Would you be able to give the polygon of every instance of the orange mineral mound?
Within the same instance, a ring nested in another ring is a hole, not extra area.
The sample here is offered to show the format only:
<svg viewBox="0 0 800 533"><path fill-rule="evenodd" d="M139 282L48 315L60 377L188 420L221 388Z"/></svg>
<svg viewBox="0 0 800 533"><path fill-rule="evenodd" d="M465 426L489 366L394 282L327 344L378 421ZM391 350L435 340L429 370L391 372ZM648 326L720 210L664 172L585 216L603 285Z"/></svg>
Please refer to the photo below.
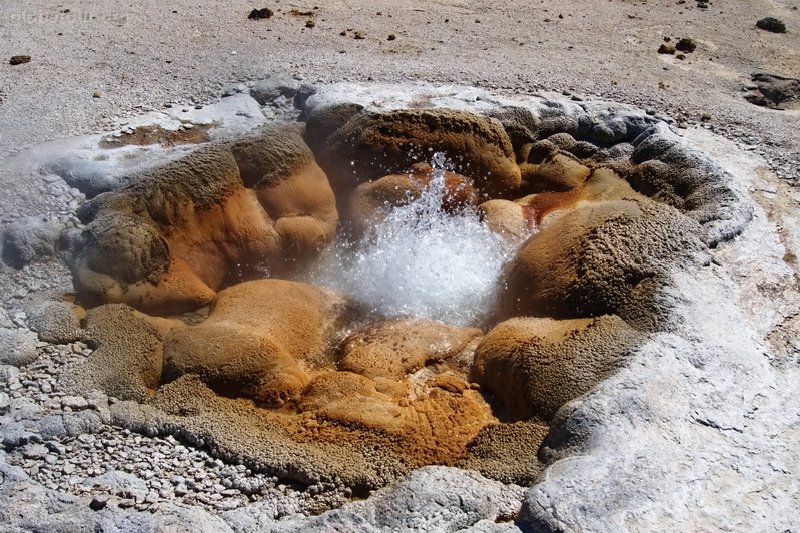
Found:
<svg viewBox="0 0 800 533"><path fill-rule="evenodd" d="M88 201L79 211L84 227L71 263L78 300L87 307L83 335L95 352L64 379L75 389L99 388L120 400L111 410L116 423L151 434L175 434L224 458L301 483L331 482L365 493L425 464L459 465L507 482L533 483L543 468L537 452L557 411L614 371L668 310L661 293L674 263L701 265L708 257L700 223L716 207L699 202L713 197L703 185L684 186L655 156L676 148L662 140L631 145L647 123L632 121L628 131L557 113L557 106L541 116L511 107L497 114L502 120L456 110L424 109L373 112L353 103L315 110L304 124L274 124L239 140L202 146L182 159L127 180L126 186ZM487 227L519 246L501 275L497 305L480 314L483 328L461 327L414 316L382 316L350 296L293 280L339 232L363 234L394 208L414 201L435 178L442 191L440 217L473 205ZM445 172L437 154L434 168L423 161L441 151L454 166ZM675 156L682 166L693 159Z"/></svg>

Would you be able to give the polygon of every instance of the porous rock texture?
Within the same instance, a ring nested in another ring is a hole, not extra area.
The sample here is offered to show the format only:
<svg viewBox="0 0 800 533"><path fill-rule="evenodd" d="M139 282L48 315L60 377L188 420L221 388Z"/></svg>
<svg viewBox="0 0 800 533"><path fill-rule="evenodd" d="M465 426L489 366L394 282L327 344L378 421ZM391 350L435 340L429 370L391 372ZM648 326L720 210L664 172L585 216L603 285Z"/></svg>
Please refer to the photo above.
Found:
<svg viewBox="0 0 800 533"><path fill-rule="evenodd" d="M338 295L307 285L279 280L263 280L237 284L218 293L210 316L198 326L172 329L166 336L164 345L165 379L170 380L184 374L194 374L220 393L248 398L260 403L279 404L297 396L308 383L308 372L330 363L326 352L340 315L345 311L346 303Z"/></svg>
<svg viewBox="0 0 800 533"><path fill-rule="evenodd" d="M469 345L470 341L482 335L481 330L476 328L458 328L434 321L414 319L398 319L363 328L348 337L344 344L337 365L339 369L360 374L367 377L401 378L427 366L445 361L458 355Z"/></svg>
<svg viewBox="0 0 800 533"><path fill-rule="evenodd" d="M336 482L360 491L377 488L419 466L432 463L452 464L464 455L466 446L485 424L495 419L483 397L466 382L463 364L435 366L458 357L481 330L452 327L432 321L387 322L349 336L340 356L333 357L340 319L348 312L347 304L339 295L295 282L269 279L242 283L218 292L209 316L198 325L188 327L178 320L149 317L122 304L109 304L90 310L86 318L86 337L96 350L85 364L75 367L64 379L65 385L81 391L97 387L118 398L147 404L124 403L112 410L117 423L150 434L170 434L178 428L183 436L207 444L222 456L301 483ZM282 404L283 409L263 409Z"/></svg>
<svg viewBox="0 0 800 533"><path fill-rule="evenodd" d="M496 326L475 346L483 332L410 319L374 321L341 340L333 327L345 301L321 290L281 280L237 283L247 275L231 271L235 254L215 232L249 220L256 205L274 242L274 257L303 260L314 253L318 226L337 213L327 180L308 151L300 163L268 165L258 137L199 150L196 163L224 177L210 185L176 169L186 187L130 186L91 201L81 214L90 223L77 256L76 280L129 235L146 245L122 246L124 261L110 262L102 275L124 281L96 295L96 302L121 300L168 314L173 296L182 309L213 301L209 318L157 319L116 303L88 311L85 334L95 352L64 381L78 391L98 387L122 400L109 408L112 422L149 435L175 435L226 460L306 485L322 483L362 495L411 474L367 499L315 517L262 525L265 530L303 529L371 531L384 529L507 530L518 511L512 503L499 511L495 492L515 483L534 484L516 521L523 530L617 529L662 521L686 530L684 515L650 503L664 498L663 487L689 487L693 469L660 470L662 450L673 462L703 463L710 473L703 488L684 488L688 499L721 484L726 499L742 496L738 484L759 488L751 476L774 480L781 491L791 490L781 465L788 452L780 450L771 471L734 453L740 443L752 448L741 410L709 408L716 389L704 369L736 373L735 388L747 371L768 375L748 332L717 343L711 308L719 302L732 325L741 319L732 309L733 291L710 258L708 247L723 246L741 232L753 211L726 172L649 117L609 107L547 101L492 111L493 119L459 110L375 111L359 104L307 107L309 123L320 127L304 134L341 194L364 186L365 211L375 211L380 194L413 190L407 179L412 160L399 147L413 144L415 152L473 150L458 170L492 199L480 207L490 227L519 236L534 230L507 270ZM258 506L225 516L237 531L258 528ZM304 148L297 129L293 143L281 144L282 163ZM491 480L450 468L415 468L433 463L477 470ZM708 396L692 411L690 384ZM741 512L723 520L729 527L748 522ZM748 401L775 413L777 407L748 394ZM738 463L744 472L731 483L726 469ZM713 301L702 301L702 282L712 287ZM718 443L732 435L732 442L711 451L704 439ZM740 369L725 351L740 352L745 362ZM102 216L115 228L103 242ZM669 441L673 423L686 443ZM662 400L674 388L683 391L680 400ZM775 431L788 431L785 418L774 423ZM711 459L693 457L695 448L709 452ZM718 512L704 510L704 519L719 519ZM305 168L297 182L284 176ZM350 166L360 169L357 180L348 174Z"/></svg>
<svg viewBox="0 0 800 533"><path fill-rule="evenodd" d="M602 317L559 321L547 318L516 318L503 322L490 331L477 348L472 377L500 399L509 417L518 420L533 418L548 423L563 404L584 394L619 367L639 335L618 316L608 315Z"/></svg>
<svg viewBox="0 0 800 533"><path fill-rule="evenodd" d="M312 145L337 190L350 190L363 181L370 180L392 173L404 172L420 160L426 161L434 152L444 152L456 165L456 170L473 180L478 191L490 197L505 197L513 194L521 185L521 173L515 161L512 145L502 125L497 121L487 117L461 111L444 109L396 110L383 113L359 111L341 124L342 114L323 107L319 114L312 113L308 118L309 126L333 132Z"/></svg>
<svg viewBox="0 0 800 533"><path fill-rule="evenodd" d="M301 127L279 123L240 141L203 147L183 158L137 177L121 190L102 194L82 206L79 215L86 225L76 250L72 266L75 286L81 300L90 305L106 302L127 303L139 309L157 313L175 312L194 308L209 302L217 290L233 283L261 275L266 271L283 271L286 264L301 260L323 245L334 235L337 219L334 199L326 178L300 137Z"/></svg>
<svg viewBox="0 0 800 533"><path fill-rule="evenodd" d="M529 239L509 266L501 303L501 316L508 317L524 314L562 318L592 317L612 313L619 313L625 318L646 320L654 291L664 280L657 279L666 275L665 266L675 261L701 261L705 247L697 236L699 229L694 222L668 206L645 199L631 199L578 204L574 209L557 212Z"/></svg>
<svg viewBox="0 0 800 533"><path fill-rule="evenodd" d="M85 316L85 310L73 304L67 302L45 301L34 305L27 311L27 319L30 329L38 334L40 340L56 344L67 344L81 339L83 335L81 321Z"/></svg>

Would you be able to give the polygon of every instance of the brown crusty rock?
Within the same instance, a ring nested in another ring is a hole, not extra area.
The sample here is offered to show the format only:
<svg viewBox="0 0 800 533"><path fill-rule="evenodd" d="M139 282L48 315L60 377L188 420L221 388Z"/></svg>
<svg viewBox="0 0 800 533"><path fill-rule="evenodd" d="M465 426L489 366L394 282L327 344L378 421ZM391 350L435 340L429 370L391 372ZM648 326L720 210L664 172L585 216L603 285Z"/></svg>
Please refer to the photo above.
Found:
<svg viewBox="0 0 800 533"><path fill-rule="evenodd" d="M616 368L642 334L634 330L616 315L606 315L593 318L565 320L556 320L548 318L514 318L501 323L489 332L477 348L471 379L480 384L499 399L508 416L519 421L533 417L548 423L563 404L587 392Z"/></svg>
<svg viewBox="0 0 800 533"><path fill-rule="evenodd" d="M551 191L563 192L579 187L590 175L591 169L582 163L577 157L564 151L560 151L548 155L538 164L529 163L521 166L522 178L526 183L530 192Z"/></svg>
<svg viewBox="0 0 800 533"><path fill-rule="evenodd" d="M183 326L177 321L149 317L124 304L108 304L89 310L85 318L85 340L94 350L87 362L81 367L73 368L65 373L62 379L72 387L84 392L96 387L116 399L144 401L151 396L161 383L163 363L163 340L169 329Z"/></svg>
<svg viewBox="0 0 800 533"><path fill-rule="evenodd" d="M499 199L495 199L484 202L478 206L478 212L483 220L491 230L497 233L517 237L521 237L530 232L531 228L526 218L523 205L514 201Z"/></svg>
<svg viewBox="0 0 800 533"><path fill-rule="evenodd" d="M457 463L459 467L477 471L486 477L506 483L527 486L533 485L544 468L538 458L538 451L549 430L549 425L536 421L518 421L509 423L487 424L468 445L466 457Z"/></svg>
<svg viewBox="0 0 800 533"><path fill-rule="evenodd" d="M530 237L507 268L499 312L502 318L524 315L564 318L590 317L613 313L624 313L626 306L638 305L630 297L640 283L665 277L674 261L693 263L706 259L705 246L698 238L699 229L696 223L673 208L644 198L593 202L579 202L574 209L553 213L534 235Z"/></svg>
<svg viewBox="0 0 800 533"><path fill-rule="evenodd" d="M438 374L418 383L399 383L384 379L371 380L364 376L347 372L326 373L312 381L298 403L299 411L312 416L319 422L332 422L343 428L360 428L367 437L382 439L384 448L391 450L409 465L419 466L430 464L451 464L464 456L467 444L473 440L483 426L495 420L488 405L480 394L474 390L462 379L451 373Z"/></svg>
<svg viewBox="0 0 800 533"><path fill-rule="evenodd" d="M265 272L280 274L299 260L306 259L331 240L336 230L338 218L334 197L326 177L302 139L302 127L280 123L236 142L212 144L201 148L181 159L129 179L129 184L121 190L102 194L83 205L78 214L86 225L71 264L75 286L81 300L91 306L106 302L123 302L152 313L174 313L202 306L210 301L216 291L237 282L263 276Z"/></svg>
<svg viewBox="0 0 800 533"><path fill-rule="evenodd" d="M412 110L397 110L380 113L361 111L355 114L332 134L317 152L336 190L351 190L360 183L392 173L403 172L421 159L426 160L435 151L443 151L455 165L455 170L473 180L478 191L491 197L511 196L521 185L521 176L509 138L499 121L480 115L449 109L416 109ZM312 116L308 122L316 120Z"/></svg>
<svg viewBox="0 0 800 533"><path fill-rule="evenodd" d="M184 374L196 374L215 391L227 395L250 398L260 403L279 404L297 396L308 382L308 372L321 365L328 363L326 350L331 340L336 321L345 308L345 301L337 295L309 285L281 280L260 280L238 284L218 293L209 317L198 326L176 329L166 336L164 348L165 378L170 380Z"/></svg>
<svg viewBox="0 0 800 533"><path fill-rule="evenodd" d="M474 328L460 328L432 320L416 319L396 319L382 322L362 328L348 337L343 345L340 358L337 365L340 370L356 373L369 378L382 377L392 379L400 379L428 365L442 362L458 354L466 348L470 341L481 335L481 330Z"/></svg>

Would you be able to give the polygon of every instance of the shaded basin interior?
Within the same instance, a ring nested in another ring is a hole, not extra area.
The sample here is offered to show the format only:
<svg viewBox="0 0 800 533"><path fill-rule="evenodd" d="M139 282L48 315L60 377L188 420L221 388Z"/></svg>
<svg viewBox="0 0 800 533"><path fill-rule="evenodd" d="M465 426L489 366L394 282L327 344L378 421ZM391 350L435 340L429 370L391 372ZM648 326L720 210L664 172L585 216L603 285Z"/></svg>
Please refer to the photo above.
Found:
<svg viewBox="0 0 800 533"><path fill-rule="evenodd" d="M80 207L83 228L71 261L75 290L83 307L86 339L95 349L89 360L65 378L76 389L98 388L122 401L113 405L114 422L148 434L174 434L219 456L300 484L328 483L365 494L427 463L471 468L500 481L531 485L559 450L581 437L554 425L560 409L614 371L649 333L659 329L669 308L659 295L673 264L706 264L709 249L738 231L729 207L739 201L722 170L686 145L665 124L638 112L599 115L550 102L536 108L500 107L481 114L448 108L376 110L346 102L305 108L302 122L276 122L237 140L204 144L183 158L132 177L121 188L98 195ZM383 231L397 238L377 280L359 261ZM385 298L420 276L398 277L396 270L424 274L428 288L396 302ZM492 262L494 270L471 285L456 286L458 275ZM433 263L446 269L438 286L430 277ZM439 298L437 305L413 307L425 297ZM393 265L414 250L416 263ZM426 216L440 221L433 238ZM450 255L435 256L454 242Z"/></svg>

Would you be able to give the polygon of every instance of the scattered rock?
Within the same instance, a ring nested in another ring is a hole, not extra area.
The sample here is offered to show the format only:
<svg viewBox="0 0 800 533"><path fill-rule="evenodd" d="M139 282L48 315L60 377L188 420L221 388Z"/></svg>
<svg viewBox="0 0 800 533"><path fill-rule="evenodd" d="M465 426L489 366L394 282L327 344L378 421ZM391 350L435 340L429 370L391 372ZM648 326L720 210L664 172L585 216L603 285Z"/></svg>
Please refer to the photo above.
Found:
<svg viewBox="0 0 800 533"><path fill-rule="evenodd" d="M10 406L10 399L8 395L4 392L0 392L0 415L3 415L9 412Z"/></svg>
<svg viewBox="0 0 800 533"><path fill-rule="evenodd" d="M661 44L658 50L659 55L660 54L667 54L674 55L676 51L676 47L670 44Z"/></svg>
<svg viewBox="0 0 800 533"><path fill-rule="evenodd" d="M97 511L101 510L106 507L108 500L108 496L99 495L95 495L92 499L89 506L93 511Z"/></svg>
<svg viewBox="0 0 800 533"><path fill-rule="evenodd" d="M250 90L250 95L261 105L265 105L270 103L282 96L286 98L293 99L301 87L301 82L290 78L274 76L257 82Z"/></svg>
<svg viewBox="0 0 800 533"><path fill-rule="evenodd" d="M695 51L697 46L693 39L685 37L679 40L675 46L676 50L684 52L691 53Z"/></svg>
<svg viewBox="0 0 800 533"><path fill-rule="evenodd" d="M305 22L305 27L308 28L314 28L315 26L315 22L312 20L310 19Z"/></svg>
<svg viewBox="0 0 800 533"><path fill-rule="evenodd" d="M771 32L776 33L785 33L786 29L785 24L780 20L776 18L772 17L766 17L757 21L756 26L760 29Z"/></svg>
<svg viewBox="0 0 800 533"><path fill-rule="evenodd" d="M387 37L387 41L392 41L396 39L396 35L394 34L389 34Z"/></svg>
<svg viewBox="0 0 800 533"><path fill-rule="evenodd" d="M271 9L265 7L260 9L253 9L248 16L248 19L255 20L268 19L272 17L274 13Z"/></svg>
<svg viewBox="0 0 800 533"><path fill-rule="evenodd" d="M101 475L86 480L83 485L89 488L101 488L116 496L123 498L130 498L139 501L144 501L150 492L146 482L140 478L132 474L120 471L113 470Z"/></svg>
<svg viewBox="0 0 800 533"><path fill-rule="evenodd" d="M82 410L88 408L88 403L86 399L78 396L66 396L62 398L61 403L62 407L69 408L73 410Z"/></svg>
<svg viewBox="0 0 800 533"><path fill-rule="evenodd" d="M30 55L15 55L10 58L9 63L11 65L17 65L26 63L30 62L32 58L31 57Z"/></svg>
<svg viewBox="0 0 800 533"><path fill-rule="evenodd" d="M41 444L28 444L22 451L23 457L27 459L42 459L48 455L48 451L47 447Z"/></svg>

